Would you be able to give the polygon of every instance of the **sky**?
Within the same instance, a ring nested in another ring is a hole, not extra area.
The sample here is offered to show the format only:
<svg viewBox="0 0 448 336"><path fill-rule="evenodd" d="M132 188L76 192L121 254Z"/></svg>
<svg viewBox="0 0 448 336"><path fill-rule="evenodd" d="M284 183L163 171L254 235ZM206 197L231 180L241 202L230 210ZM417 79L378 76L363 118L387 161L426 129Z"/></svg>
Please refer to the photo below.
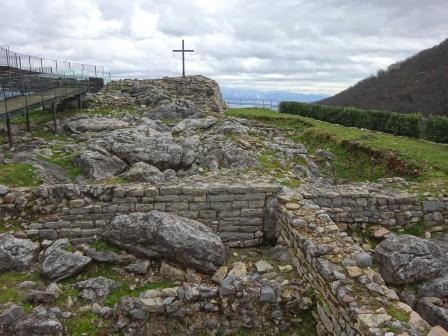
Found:
<svg viewBox="0 0 448 336"><path fill-rule="evenodd" d="M113 78L152 78L181 75L181 55L171 51L181 47L181 40L185 38L186 48L196 50L186 55L186 74L200 74L214 78L222 85L230 87L247 87L265 90L284 90L293 92L334 94L387 66L441 42L448 37L448 0L205 0L0 0L0 44L9 45L11 50L32 55L103 65L111 72Z"/></svg>

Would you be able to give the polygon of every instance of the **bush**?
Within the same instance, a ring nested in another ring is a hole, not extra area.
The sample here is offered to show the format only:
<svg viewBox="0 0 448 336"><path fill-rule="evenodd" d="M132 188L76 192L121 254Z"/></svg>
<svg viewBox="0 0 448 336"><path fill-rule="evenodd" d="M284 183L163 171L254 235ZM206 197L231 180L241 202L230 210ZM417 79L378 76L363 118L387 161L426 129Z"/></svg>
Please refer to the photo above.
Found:
<svg viewBox="0 0 448 336"><path fill-rule="evenodd" d="M422 138L437 142L448 143L448 118L442 117L438 117L430 119L423 119L419 114L401 114L387 111L369 110L365 110L349 107L339 107L293 102L282 102L280 105L280 112L285 113L299 115L345 126L352 127L363 128L403 136Z"/></svg>

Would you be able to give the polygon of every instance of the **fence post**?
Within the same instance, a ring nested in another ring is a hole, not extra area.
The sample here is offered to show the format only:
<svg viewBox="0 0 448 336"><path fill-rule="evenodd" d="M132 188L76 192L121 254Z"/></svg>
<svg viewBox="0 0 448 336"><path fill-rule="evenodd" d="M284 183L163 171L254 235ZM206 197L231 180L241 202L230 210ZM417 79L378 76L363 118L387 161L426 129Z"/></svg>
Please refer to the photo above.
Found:
<svg viewBox="0 0 448 336"><path fill-rule="evenodd" d="M54 131L57 136L58 133L57 123L56 114L56 110L57 106L56 103L56 99L52 104L53 123L54 127Z"/></svg>
<svg viewBox="0 0 448 336"><path fill-rule="evenodd" d="M10 118L7 105L6 94L5 90L4 85L1 85L2 89L4 98L5 111L6 121L7 133L9 148L12 149L13 147L13 140L11 126L10 122Z"/></svg>
<svg viewBox="0 0 448 336"><path fill-rule="evenodd" d="M25 110L25 114L26 128L27 132L28 132L32 131L30 129L29 114L28 99L28 93L27 86L25 82L26 78L26 76L23 76L22 79L22 84L23 94L25 98L25 103L26 105Z"/></svg>

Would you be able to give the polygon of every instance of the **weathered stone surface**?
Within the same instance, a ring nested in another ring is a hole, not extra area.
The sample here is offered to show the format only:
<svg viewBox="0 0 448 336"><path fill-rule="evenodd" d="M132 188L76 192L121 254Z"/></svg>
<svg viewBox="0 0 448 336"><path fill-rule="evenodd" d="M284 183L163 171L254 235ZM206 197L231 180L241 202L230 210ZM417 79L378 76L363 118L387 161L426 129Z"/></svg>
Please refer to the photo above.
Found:
<svg viewBox="0 0 448 336"><path fill-rule="evenodd" d="M70 245L67 239L59 239L52 244L44 253L43 257L43 261L41 265L41 276L48 279L61 280L78 274L92 259L77 253L72 253L64 250L70 246Z"/></svg>
<svg viewBox="0 0 448 336"><path fill-rule="evenodd" d="M179 268L169 264L167 262L163 261L160 268L159 272L159 276L160 276L167 279L181 281L185 281L186 276L186 272L183 270Z"/></svg>
<svg viewBox="0 0 448 336"><path fill-rule="evenodd" d="M64 331L62 323L55 318L49 314L44 307L41 312L35 310L29 315L22 319L18 321L14 327L14 335L21 336L35 335L56 336L62 336Z"/></svg>
<svg viewBox="0 0 448 336"><path fill-rule="evenodd" d="M27 239L20 239L15 237L11 234L2 234L0 237L0 272L11 271L24 271L29 269L35 260L39 251L39 244L33 242Z"/></svg>
<svg viewBox="0 0 448 336"><path fill-rule="evenodd" d="M2 185L0 185L0 196L2 196L6 195L9 191L9 187Z"/></svg>
<svg viewBox="0 0 448 336"><path fill-rule="evenodd" d="M448 309L444 307L440 299L432 297L424 297L419 300L417 304L416 310L430 325L434 326L438 325L448 330Z"/></svg>
<svg viewBox="0 0 448 336"><path fill-rule="evenodd" d="M101 276L94 278L79 282L75 284L75 288L80 291L80 297L86 300L94 302L102 302L112 290L117 289L118 285L116 281Z"/></svg>
<svg viewBox="0 0 448 336"><path fill-rule="evenodd" d="M126 163L116 156L110 153L100 146L93 145L88 147L88 149L82 152L75 158L75 162L80 168L84 175L90 178L98 180L108 178L120 173L124 171L127 167Z"/></svg>
<svg viewBox="0 0 448 336"><path fill-rule="evenodd" d="M155 184L172 180L176 178L175 170L168 169L163 172L161 172L158 168L144 162L140 162L133 165L124 175L129 181L136 182L147 182Z"/></svg>
<svg viewBox="0 0 448 336"><path fill-rule="evenodd" d="M257 272L261 273L265 273L266 272L271 271L274 269L273 266L266 261L264 260L260 260L255 263L255 266L257 270Z"/></svg>
<svg viewBox="0 0 448 336"><path fill-rule="evenodd" d="M24 316L24 311L23 307L12 303L5 303L7 304L0 305L0 329L9 326L13 325Z"/></svg>
<svg viewBox="0 0 448 336"><path fill-rule="evenodd" d="M221 284L224 279L227 275L228 271L228 267L226 266L222 266L218 268L218 269L212 277L212 280L217 283Z"/></svg>
<svg viewBox="0 0 448 336"><path fill-rule="evenodd" d="M443 265L442 258L442 253L439 247L431 241L408 235L395 236L391 234L387 239L378 244L375 251L375 256L378 260L380 266L379 271L385 281L391 284L400 284L411 283L417 281L430 279L436 276L440 271Z"/></svg>
<svg viewBox="0 0 448 336"><path fill-rule="evenodd" d="M418 288L418 295L421 297L436 297L440 298L448 296L448 274L443 275L443 276L433 279L422 284Z"/></svg>
<svg viewBox="0 0 448 336"><path fill-rule="evenodd" d="M179 122L173 129L173 132L192 132L201 129L207 129L214 125L218 122L218 119L217 119L213 117L205 117L207 118L188 119L184 119Z"/></svg>
<svg viewBox="0 0 448 336"><path fill-rule="evenodd" d="M104 131L111 131L116 129L128 127L130 123L114 118L96 117L94 118L82 118L74 120L67 121L64 126L73 133L81 133L91 131L95 132Z"/></svg>
<svg viewBox="0 0 448 336"><path fill-rule="evenodd" d="M150 264L149 260L136 260L135 262L131 264L124 268L128 272L143 275L147 274L149 270Z"/></svg>
<svg viewBox="0 0 448 336"><path fill-rule="evenodd" d="M174 261L186 266L190 266L204 273L214 273L225 260L225 248L220 238L209 228L199 222L174 215L154 210L147 213L135 213L128 215L117 216L106 229L103 235L104 239L142 257L152 258L157 257Z"/></svg>
<svg viewBox="0 0 448 336"><path fill-rule="evenodd" d="M236 277L241 277L246 275L247 273L247 268L245 263L243 262L237 262L233 264L232 268L229 272L228 275L232 275Z"/></svg>
<svg viewBox="0 0 448 336"><path fill-rule="evenodd" d="M172 102L158 106L151 111L145 114L145 118L146 117L153 119L184 119L192 116L199 113L200 111L194 104L194 103L186 99L180 98Z"/></svg>

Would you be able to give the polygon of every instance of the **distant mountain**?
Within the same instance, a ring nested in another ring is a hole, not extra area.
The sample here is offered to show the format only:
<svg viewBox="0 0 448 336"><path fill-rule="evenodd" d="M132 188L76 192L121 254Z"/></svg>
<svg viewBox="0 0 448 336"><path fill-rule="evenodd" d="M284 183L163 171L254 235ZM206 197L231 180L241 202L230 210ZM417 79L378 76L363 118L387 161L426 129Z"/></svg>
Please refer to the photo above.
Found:
<svg viewBox="0 0 448 336"><path fill-rule="evenodd" d="M314 102L322 99L328 97L328 95L320 94L306 94L296 93L284 91L263 91L254 89L246 88L233 88L224 86L220 88L224 98L229 99L259 99L279 101L289 101L310 102Z"/></svg>
<svg viewBox="0 0 448 336"><path fill-rule="evenodd" d="M425 50L406 60L389 66L387 70L381 70L375 75L361 81L350 88L332 97L322 100L319 104L342 106L349 106L367 109L377 109L405 113L419 112L425 115L448 115L448 39L440 44L430 49Z"/></svg>

